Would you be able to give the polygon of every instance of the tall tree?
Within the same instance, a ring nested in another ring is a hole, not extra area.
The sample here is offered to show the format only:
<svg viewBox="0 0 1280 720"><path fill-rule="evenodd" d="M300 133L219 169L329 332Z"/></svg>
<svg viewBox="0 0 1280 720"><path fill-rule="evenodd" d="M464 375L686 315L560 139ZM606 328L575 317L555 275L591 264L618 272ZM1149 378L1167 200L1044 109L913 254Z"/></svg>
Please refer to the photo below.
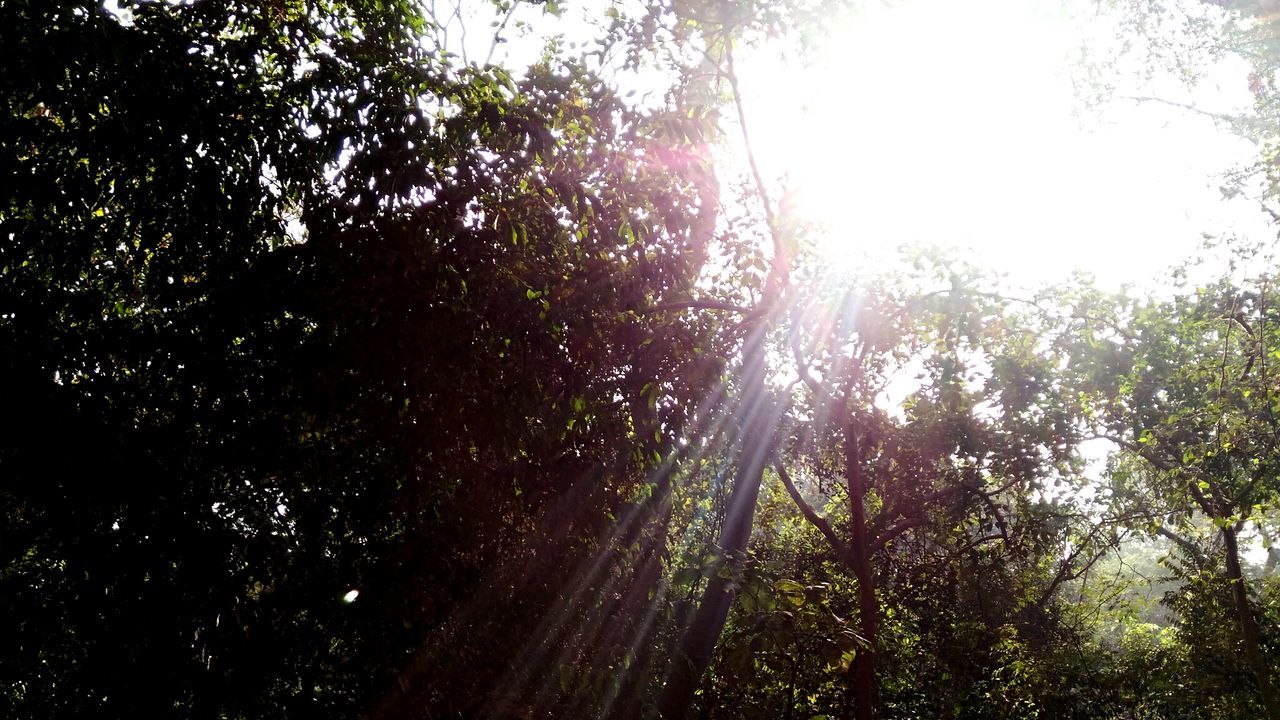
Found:
<svg viewBox="0 0 1280 720"><path fill-rule="evenodd" d="M694 297L716 213L699 122L681 109L636 110L580 64L549 61L516 81L500 68L477 69L423 48L427 24L414 2L168 3L12 2L0 8L3 44L0 219L0 362L10 406L2 422L3 592L12 602L0 664L9 714L60 717L87 713L237 717L470 712L500 675L510 636L529 632L561 598L567 577L678 437L721 373L715 316L654 309ZM442 643L460 628L475 631L466 645ZM459 609L464 598L490 614L481 621Z"/></svg>
<svg viewBox="0 0 1280 720"><path fill-rule="evenodd" d="M953 271L949 289L917 291L889 286L835 289L818 284L821 294L797 316L790 345L808 392L803 405L805 421L792 455L837 488L846 506L835 520L820 515L780 463L778 474L804 518L822 533L838 561L846 565L857 582L858 626L864 642L850 666L857 718L873 718L877 713L877 656L882 651L879 579L883 557L913 532L926 532L930 526L959 528L959 536L941 541L941 552L968 552L989 543L1002 544L1012 561L1021 545L1033 558L1055 546L1042 536L1053 506L1034 497L1046 491L1048 479L1070 479L1073 465L1072 410L1034 331L1004 299L972 288ZM918 383L903 399L900 416L886 396ZM935 570L942 573L949 563L938 557ZM1052 593L1061 577L1043 592Z"/></svg>
<svg viewBox="0 0 1280 720"><path fill-rule="evenodd" d="M1156 509L1149 531L1165 536L1220 573L1230 598L1239 650L1252 676L1260 709L1268 717L1280 717L1280 701L1273 676L1274 658L1269 657L1248 578L1243 574L1241 541L1263 518L1263 513L1280 495L1276 479L1280 430L1274 368L1280 357L1274 279L1265 274L1242 284L1226 277L1208 286L1182 291L1169 300L1117 301L1110 307L1086 296L1076 308L1078 334L1074 362L1086 385L1099 434L1144 463L1145 468L1117 476L1117 501ZM1205 544L1194 528L1200 520L1211 524L1219 544Z"/></svg>

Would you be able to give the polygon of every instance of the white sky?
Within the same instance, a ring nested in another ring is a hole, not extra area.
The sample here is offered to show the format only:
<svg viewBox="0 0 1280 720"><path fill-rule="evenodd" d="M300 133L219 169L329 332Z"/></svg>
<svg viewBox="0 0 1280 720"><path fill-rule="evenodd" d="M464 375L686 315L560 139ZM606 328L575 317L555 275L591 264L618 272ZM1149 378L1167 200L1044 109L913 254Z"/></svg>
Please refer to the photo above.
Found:
<svg viewBox="0 0 1280 720"><path fill-rule="evenodd" d="M1257 149L1201 115L1162 103L1115 99L1096 112L1079 113L1070 73L1084 32L1115 37L1105 18L1074 25L1059 2L910 0L868 9L839 22L814 68L799 70L764 51L740 67L756 149L767 176L786 176L798 192L800 212L826 225L823 250L837 262L857 266L863 253L882 251L905 242L960 246L1019 285L1065 280L1075 268L1093 273L1104 286L1159 283L1163 268L1194 251L1203 233L1270 234L1254 201L1242 198L1227 203L1219 190L1222 174L1255 160ZM1169 77L1144 85L1133 79L1123 93L1186 102L1218 112L1246 109L1251 101L1243 64L1229 63L1206 69L1209 77L1192 96Z"/></svg>

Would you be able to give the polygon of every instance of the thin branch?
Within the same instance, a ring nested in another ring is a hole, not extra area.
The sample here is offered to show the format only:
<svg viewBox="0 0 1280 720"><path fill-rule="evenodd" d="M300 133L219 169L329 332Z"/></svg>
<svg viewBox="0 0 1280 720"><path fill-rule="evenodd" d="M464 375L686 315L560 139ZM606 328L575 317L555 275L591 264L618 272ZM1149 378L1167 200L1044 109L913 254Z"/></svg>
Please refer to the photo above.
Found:
<svg viewBox="0 0 1280 720"><path fill-rule="evenodd" d="M1050 600L1062 583L1074 580L1089 572L1094 565L1111 550L1118 546L1120 539L1114 539L1099 550L1095 552L1081 565L1077 566L1076 561L1086 549L1092 545L1104 528L1109 526L1113 523L1105 520L1092 526L1087 535L1069 555L1060 562L1059 568L1053 579L1041 594L1035 603L1036 607L1043 608Z"/></svg>
<svg viewBox="0 0 1280 720"><path fill-rule="evenodd" d="M501 38L501 34L514 14L520 3L513 0L509 9L496 28L493 37L489 50L485 58L484 65L489 65L499 44L505 41Z"/></svg>
<svg viewBox="0 0 1280 720"><path fill-rule="evenodd" d="M887 529L875 537L871 544L871 552L877 552L887 547L892 540L909 530L920 526L927 522L927 518L923 514L905 519Z"/></svg>
<svg viewBox="0 0 1280 720"><path fill-rule="evenodd" d="M774 466L787 491L807 521L821 532L843 562L849 564L851 556L851 551L849 547L834 531L827 520L819 515L807 501L802 497L782 463L775 460Z"/></svg>
<svg viewBox="0 0 1280 720"><path fill-rule="evenodd" d="M781 234L765 182L759 168L754 152L741 91L739 85L735 66L731 40L726 40L726 64L725 75L730 85L737 114L748 163L761 203L773 245L774 255L770 280L777 287L784 287L788 284L789 264Z"/></svg>
<svg viewBox="0 0 1280 720"><path fill-rule="evenodd" d="M1214 112L1186 103L1152 96L1124 95L1119 98L1130 100L1140 104L1147 103L1156 103L1184 110L1205 117L1230 124L1234 126L1242 126L1247 120L1242 116Z"/></svg>
<svg viewBox="0 0 1280 720"><path fill-rule="evenodd" d="M924 514L934 503L947 497L963 492L968 492L978 495L984 495L984 491L962 483L933 492L917 500L916 504L920 509L919 514L907 516L906 513L900 513L905 517L901 521L885 529L873 539L870 546L873 553L884 549L891 541L905 532L920 526L928 521Z"/></svg>
<svg viewBox="0 0 1280 720"><path fill-rule="evenodd" d="M725 302L706 300L684 300L664 303L637 310L639 312L645 314L670 310L697 309L719 310L749 314L755 312L752 308Z"/></svg>
<svg viewBox="0 0 1280 720"><path fill-rule="evenodd" d="M1108 433L1101 433L1088 436L1082 439L1104 439L1112 442L1147 461L1159 470L1166 471L1172 471L1178 469L1166 460L1153 454L1146 448L1139 444Z"/></svg>
<svg viewBox="0 0 1280 720"><path fill-rule="evenodd" d="M990 494L979 490L973 489L976 495L987 505L993 516L1000 536L1006 545L1010 544L1007 521L999 506L995 503Z"/></svg>
<svg viewBox="0 0 1280 720"><path fill-rule="evenodd" d="M797 375L814 393L828 403L835 404L837 399L826 387L810 374L808 362L803 358L803 352L800 346L799 334L794 328L790 334L790 343L796 363Z"/></svg>
<svg viewBox="0 0 1280 720"><path fill-rule="evenodd" d="M1054 578L1033 605L1038 608L1044 608L1063 583L1077 579L1086 573L1113 548L1106 547L1094 553L1080 567L1074 567L1075 560L1083 549L1084 545L1079 549L1061 562L1059 569Z"/></svg>
<svg viewBox="0 0 1280 720"><path fill-rule="evenodd" d="M1110 434L1103 433L1089 436L1085 439L1106 439L1111 441L1145 460L1158 470L1169 472L1187 468L1178 466L1154 454L1147 448L1141 445ZM1201 490L1197 482L1187 482L1187 488L1191 495L1202 511L1211 517L1220 517L1226 514L1218 503L1210 501Z"/></svg>
<svg viewBox="0 0 1280 720"><path fill-rule="evenodd" d="M458 20L460 31L460 55L463 61L464 65L470 65L467 53L466 46L467 32L465 19L462 15L463 5L463 0L457 0L456 7L453 18ZM450 23L453 23L451 18Z"/></svg>
<svg viewBox="0 0 1280 720"><path fill-rule="evenodd" d="M1227 363L1229 355L1232 325L1229 323L1226 328L1224 335L1222 357L1219 384L1217 392L1217 399L1221 400L1223 394L1227 372ZM1238 298L1233 296L1231 311L1226 319L1231 320L1236 314L1238 306ZM1223 423L1220 419L1219 426L1220 437Z"/></svg>
<svg viewBox="0 0 1280 720"><path fill-rule="evenodd" d="M954 552L949 555L955 557L962 553L971 551L983 544L994 541L1003 540L1007 545L1007 539L998 533L981 536L960 547L956 548Z"/></svg>
<svg viewBox="0 0 1280 720"><path fill-rule="evenodd" d="M1199 562L1203 562L1203 553L1200 547L1191 541L1160 525L1155 531L1160 535L1172 541L1190 554Z"/></svg>

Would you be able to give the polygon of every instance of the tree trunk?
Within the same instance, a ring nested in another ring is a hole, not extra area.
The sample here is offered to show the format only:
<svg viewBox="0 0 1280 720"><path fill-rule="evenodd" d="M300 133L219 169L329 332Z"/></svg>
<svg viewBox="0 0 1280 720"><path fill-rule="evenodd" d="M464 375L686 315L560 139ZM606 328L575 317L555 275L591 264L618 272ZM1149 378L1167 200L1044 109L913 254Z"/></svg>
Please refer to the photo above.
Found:
<svg viewBox="0 0 1280 720"><path fill-rule="evenodd" d="M1241 637L1244 658L1253 672L1266 716L1271 720L1280 720L1280 706L1270 675L1270 670L1262 651L1259 636L1259 629L1248 597L1239 559L1236 528L1229 526L1221 530L1226 553L1227 577L1231 584L1231 590Z"/></svg>
<svg viewBox="0 0 1280 720"><path fill-rule="evenodd" d="M1280 548L1275 545L1275 540L1259 522L1258 529L1260 534L1267 548L1267 558L1262 569L1262 577L1270 577L1276 570L1277 564L1280 563Z"/></svg>
<svg viewBox="0 0 1280 720"><path fill-rule="evenodd" d="M878 639L878 607L875 584L871 564L871 540L868 536L864 502L867 488L862 466L859 442L855 425L851 420L846 427L846 479L849 498L851 525L850 561L858 584L859 614L859 629L867 643L867 648L859 650L852 665L853 681L857 720L874 720L878 703L876 684L876 658Z"/></svg>
<svg viewBox="0 0 1280 720"><path fill-rule="evenodd" d="M773 431L779 410L768 396L765 385L765 328L763 324L749 336L744 357L742 410L744 431L741 437L738 466L724 524L717 544L727 557L740 557L746 550L751 531L764 468L769 455ZM710 579L693 619L682 637L659 702L660 715L667 720L682 720L687 716L694 695L709 664L726 621L735 593L727 580L718 574Z"/></svg>

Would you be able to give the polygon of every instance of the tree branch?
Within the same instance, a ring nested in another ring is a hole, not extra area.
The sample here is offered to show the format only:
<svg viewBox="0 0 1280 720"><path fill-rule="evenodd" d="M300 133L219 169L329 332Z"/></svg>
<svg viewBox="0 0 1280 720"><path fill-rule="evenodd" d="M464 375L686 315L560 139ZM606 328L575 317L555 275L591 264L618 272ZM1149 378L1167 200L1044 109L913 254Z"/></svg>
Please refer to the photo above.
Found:
<svg viewBox="0 0 1280 720"><path fill-rule="evenodd" d="M774 466L788 493L806 520L821 532L843 562L850 564L851 552L849 547L834 531L827 520L819 515L801 495L781 462L775 461Z"/></svg>
<svg viewBox="0 0 1280 720"><path fill-rule="evenodd" d="M1156 532L1160 535L1172 541L1190 554L1198 561L1203 561L1203 553L1200 547L1191 541L1166 528L1161 525Z"/></svg>
<svg viewBox="0 0 1280 720"><path fill-rule="evenodd" d="M491 63L496 50L499 44L506 41L501 36L511 18L520 4L516 2L512 2L510 7L500 22L497 24L489 50L485 58L484 65L487 66Z"/></svg>
<svg viewBox="0 0 1280 720"><path fill-rule="evenodd" d="M1141 445L1117 436L1105 433L1101 433L1088 436L1083 439L1105 439L1114 443L1145 460L1158 469L1164 471L1174 471L1176 467L1160 457L1153 454L1146 448Z"/></svg>
<svg viewBox="0 0 1280 720"><path fill-rule="evenodd" d="M708 300L684 300L664 303L640 309L638 312L646 314L669 310L698 309L721 310L746 314L756 312L753 308L737 305L731 303Z"/></svg>
<svg viewBox="0 0 1280 720"><path fill-rule="evenodd" d="M799 340L799 335L794 328L790 334L790 344L796 363L797 375L810 389L815 394L827 402L833 404L837 402L835 396L815 378L810 374L808 364L804 359Z"/></svg>
<svg viewBox="0 0 1280 720"><path fill-rule="evenodd" d="M927 518L922 515L907 518L894 525L877 535L871 544L871 552L877 552L884 549L892 540L909 530L922 525L927 522Z"/></svg>
<svg viewBox="0 0 1280 720"><path fill-rule="evenodd" d="M872 553L883 549L895 538L909 530L923 525L927 520L924 514L935 502L962 492L969 492L979 496L985 493L981 490L961 483L931 493L917 500L916 504L919 509L918 514L909 515L896 509L893 515L901 515L903 519L879 533L871 543Z"/></svg>
<svg viewBox="0 0 1280 720"><path fill-rule="evenodd" d="M1247 119L1243 116L1212 112L1190 104L1164 98L1150 96L1126 95L1120 97L1140 104L1151 103L1156 103L1183 110L1237 127L1247 124Z"/></svg>
<svg viewBox="0 0 1280 720"><path fill-rule="evenodd" d="M787 286L789 277L789 262L775 213L762 175L759 169L752 144L744 105L735 66L731 40L726 40L726 65L725 74L732 90L733 100L736 109L748 164L760 199L766 222L772 241L774 254L769 282L777 293Z"/></svg>

